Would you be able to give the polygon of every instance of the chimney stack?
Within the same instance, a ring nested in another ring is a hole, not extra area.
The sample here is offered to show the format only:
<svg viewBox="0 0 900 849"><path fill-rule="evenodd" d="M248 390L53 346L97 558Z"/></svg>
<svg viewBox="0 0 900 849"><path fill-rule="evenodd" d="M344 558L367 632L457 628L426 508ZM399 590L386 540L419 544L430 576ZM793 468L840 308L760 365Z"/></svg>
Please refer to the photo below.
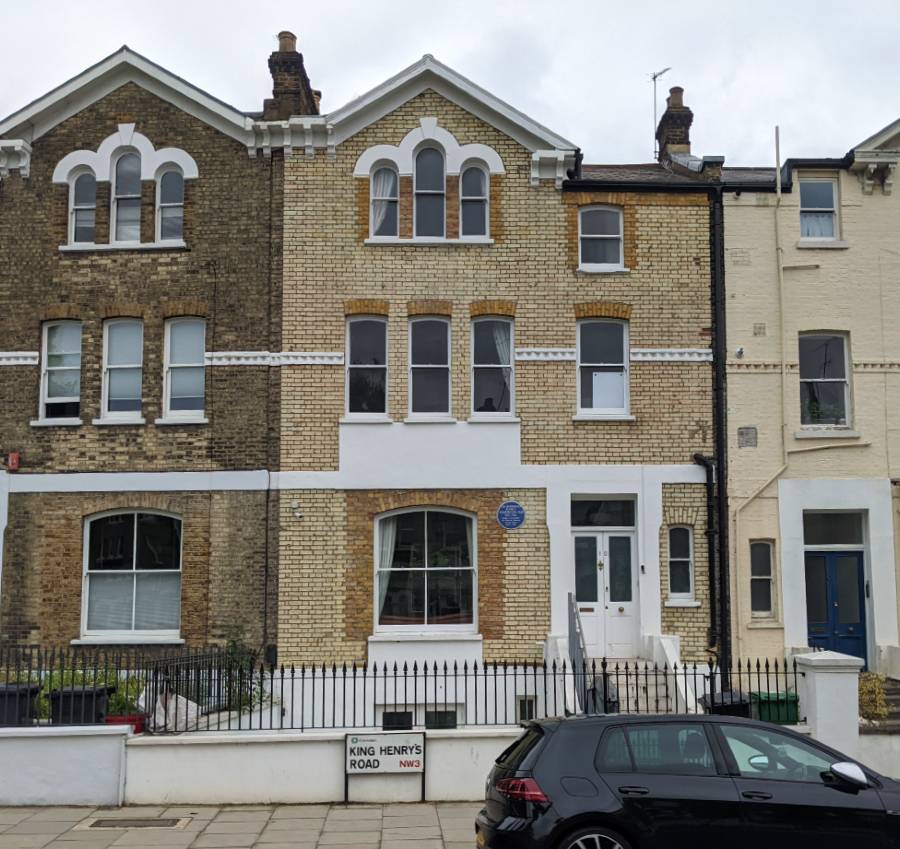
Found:
<svg viewBox="0 0 900 849"><path fill-rule="evenodd" d="M312 89L305 69L302 54L296 51L297 37L289 31L283 31L278 34L278 50L270 55L268 63L273 82L273 97L265 100L263 107L263 120L285 120L294 115L319 115L319 98Z"/></svg>
<svg viewBox="0 0 900 849"><path fill-rule="evenodd" d="M683 88L676 86L671 88L667 101L667 107L659 122L656 133L659 151L658 157L660 161L669 157L670 153L683 153L690 154L690 129L693 119L693 113L683 102Z"/></svg>

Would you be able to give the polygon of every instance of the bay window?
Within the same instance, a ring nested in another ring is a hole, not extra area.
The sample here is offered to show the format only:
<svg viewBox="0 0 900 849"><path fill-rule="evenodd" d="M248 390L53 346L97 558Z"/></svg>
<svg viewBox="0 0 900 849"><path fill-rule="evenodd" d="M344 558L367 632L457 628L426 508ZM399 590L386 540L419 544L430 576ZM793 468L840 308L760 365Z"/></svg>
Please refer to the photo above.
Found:
<svg viewBox="0 0 900 849"><path fill-rule="evenodd" d="M149 511L128 511L101 515L90 519L86 524L83 612L83 636L108 639L144 637L155 638L178 637L180 623L182 522L177 517Z"/></svg>
<svg viewBox="0 0 900 849"><path fill-rule="evenodd" d="M383 517L377 522L376 557L376 621L379 629L395 630L431 628L445 630L473 630L475 623L476 544L473 517L456 511L426 508L404 511Z"/></svg>
<svg viewBox="0 0 900 849"><path fill-rule="evenodd" d="M621 416L627 414L629 390L628 384L629 364L628 329L627 322L614 320L587 320L579 323L577 352L578 370L578 415L593 416Z"/></svg>
<svg viewBox="0 0 900 849"><path fill-rule="evenodd" d="M410 414L417 415L447 416L451 413L450 390L450 322L444 318L417 318L410 321Z"/></svg>

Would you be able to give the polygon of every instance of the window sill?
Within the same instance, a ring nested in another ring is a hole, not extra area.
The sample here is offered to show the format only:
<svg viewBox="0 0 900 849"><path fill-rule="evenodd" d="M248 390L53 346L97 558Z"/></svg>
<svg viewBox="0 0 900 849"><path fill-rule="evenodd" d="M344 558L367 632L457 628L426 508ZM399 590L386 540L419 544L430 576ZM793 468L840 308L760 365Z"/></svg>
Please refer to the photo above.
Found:
<svg viewBox="0 0 900 849"><path fill-rule="evenodd" d="M796 244L796 249L819 249L844 250L849 248L849 244L846 240L830 239L823 239L819 240L813 239L801 239Z"/></svg>
<svg viewBox="0 0 900 849"><path fill-rule="evenodd" d="M451 415L441 416L423 416L411 415L403 420L405 424L453 424L457 423L457 419Z"/></svg>
<svg viewBox="0 0 900 849"><path fill-rule="evenodd" d="M75 243L58 246L61 253L79 253L113 251L171 250L186 250L188 245L182 240L166 240L146 243L136 242L98 243Z"/></svg>
<svg viewBox="0 0 900 849"><path fill-rule="evenodd" d="M421 630L412 632L381 632L373 634L368 637L368 642L372 643L387 642L423 642L454 641L483 642L482 634L463 631L456 632L452 631L429 631Z"/></svg>
<svg viewBox="0 0 900 849"><path fill-rule="evenodd" d="M861 434L855 430L847 428L836 427L834 428L815 428L803 429L794 433L795 439L857 439L861 438Z"/></svg>
<svg viewBox="0 0 900 849"><path fill-rule="evenodd" d="M586 414L580 413L572 417L572 422L594 422L611 421L632 422L636 421L636 416L627 414Z"/></svg>
<svg viewBox="0 0 900 849"><path fill-rule="evenodd" d="M488 237L468 237L451 239L434 237L412 238L386 237L370 237L364 240L365 245L436 246L459 245L489 246L494 244L494 240Z"/></svg>
<svg viewBox="0 0 900 849"><path fill-rule="evenodd" d="M629 273L631 270L623 265L597 265L588 264L584 265L579 265L576 270L583 273L593 274L616 273Z"/></svg>
<svg viewBox="0 0 900 849"><path fill-rule="evenodd" d="M133 418L129 419L125 418L120 419L106 418L97 418L92 420L92 424L96 426L111 426L122 425L129 426L144 425L147 421L142 417L138 418Z"/></svg>
<svg viewBox="0 0 900 849"><path fill-rule="evenodd" d="M468 423L477 424L506 423L520 423L521 419L517 416L511 415L472 414L468 419Z"/></svg>
<svg viewBox="0 0 900 849"><path fill-rule="evenodd" d="M70 427L81 426L83 423L80 418L58 418L56 419L38 419L30 421L30 426L35 427Z"/></svg>
<svg viewBox="0 0 900 849"><path fill-rule="evenodd" d="M339 421L340 424L393 424L393 419L386 415L364 415L366 414L355 415L351 414L343 417Z"/></svg>
<svg viewBox="0 0 900 849"><path fill-rule="evenodd" d="M89 636L71 640L69 644L73 646L88 645L148 645L153 644L184 645L184 638L151 636L142 637L138 635L111 635L109 636Z"/></svg>
<svg viewBox="0 0 900 849"><path fill-rule="evenodd" d="M197 418L159 418L155 419L154 424L160 426L200 425L205 425L209 423L208 419L204 417Z"/></svg>
<svg viewBox="0 0 900 849"><path fill-rule="evenodd" d="M687 599L669 599L665 601L664 606L668 608L697 608L701 607L701 602L697 600Z"/></svg>
<svg viewBox="0 0 900 849"><path fill-rule="evenodd" d="M773 619L769 620L759 620L748 623L746 627L751 630L780 630L784 628L783 624Z"/></svg>

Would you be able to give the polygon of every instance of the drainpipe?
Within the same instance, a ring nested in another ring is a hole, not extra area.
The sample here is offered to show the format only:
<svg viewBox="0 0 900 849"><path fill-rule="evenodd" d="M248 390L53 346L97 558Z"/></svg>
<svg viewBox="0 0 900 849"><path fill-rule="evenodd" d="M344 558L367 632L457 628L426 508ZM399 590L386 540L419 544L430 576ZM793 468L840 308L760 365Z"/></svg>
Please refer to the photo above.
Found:
<svg viewBox="0 0 900 849"><path fill-rule="evenodd" d="M721 184L710 187L710 236L712 307L713 312L714 448L716 479L716 554L718 577L717 597L718 614L719 659L725 685L731 659L731 619L729 585L729 546L728 535L729 523L727 483L728 479L726 419L727 415L726 394L726 301L725 297L723 188Z"/></svg>
<svg viewBox="0 0 900 849"><path fill-rule="evenodd" d="M715 467L713 458L696 452L693 456L694 462L704 467L706 478L706 511L707 563L709 582L709 615L708 646L715 646L718 642L717 608L716 535L715 496Z"/></svg>

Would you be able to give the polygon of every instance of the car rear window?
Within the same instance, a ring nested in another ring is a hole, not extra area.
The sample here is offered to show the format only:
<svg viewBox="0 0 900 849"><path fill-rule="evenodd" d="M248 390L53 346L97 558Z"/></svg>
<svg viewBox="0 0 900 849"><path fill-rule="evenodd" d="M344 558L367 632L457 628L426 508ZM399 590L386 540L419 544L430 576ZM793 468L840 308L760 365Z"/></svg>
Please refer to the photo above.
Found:
<svg viewBox="0 0 900 849"><path fill-rule="evenodd" d="M598 772L629 772L686 775L716 775L716 769L714 757L703 728L697 724L666 723L662 724L638 724L610 729L604 736L598 749L595 761Z"/></svg>
<svg viewBox="0 0 900 849"><path fill-rule="evenodd" d="M520 765L543 737L543 733L539 726L530 726L516 741L500 754L495 763L503 768L513 770L518 769Z"/></svg>

